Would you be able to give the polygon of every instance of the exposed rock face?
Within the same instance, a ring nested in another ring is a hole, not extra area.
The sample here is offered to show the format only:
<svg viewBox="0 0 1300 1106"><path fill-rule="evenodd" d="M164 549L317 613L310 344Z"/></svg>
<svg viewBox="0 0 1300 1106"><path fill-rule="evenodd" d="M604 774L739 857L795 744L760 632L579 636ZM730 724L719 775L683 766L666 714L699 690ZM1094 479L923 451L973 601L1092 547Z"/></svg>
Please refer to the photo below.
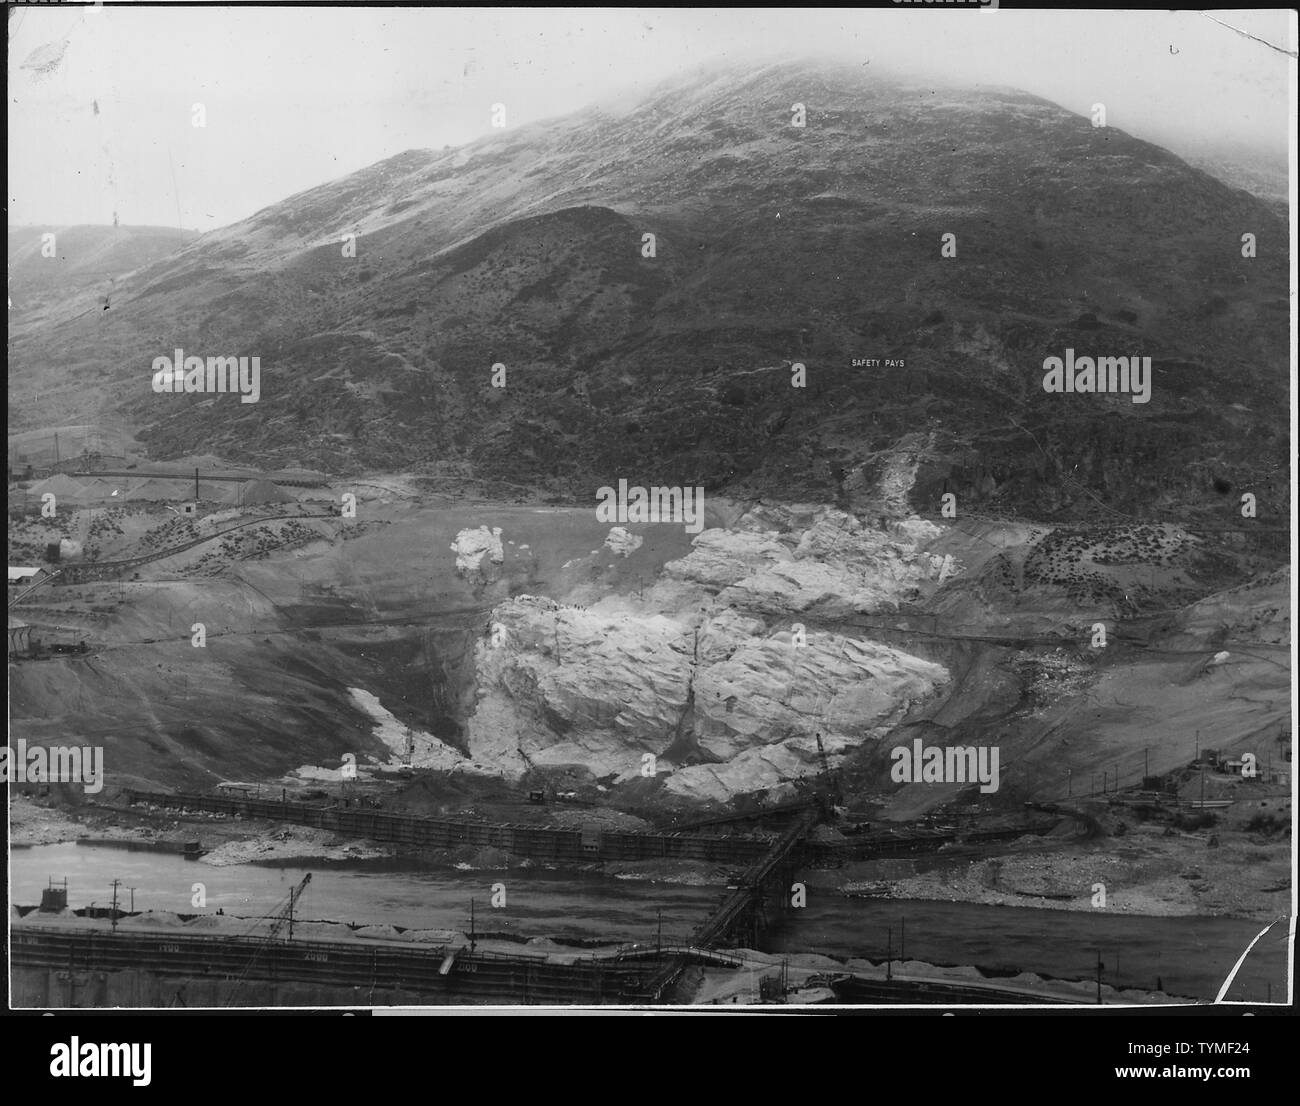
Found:
<svg viewBox="0 0 1300 1106"><path fill-rule="evenodd" d="M471 756L515 776L529 766L585 766L598 778L635 779L650 752L669 792L688 798L723 800L740 791L778 788L820 769L814 734L820 732L831 760L862 742L882 735L917 701L948 680L946 669L888 646L835 632L790 626L790 616L811 612L821 619L891 607L933 567L909 537L931 537L921 520L885 534L836 509L766 508L740 518L735 529L710 529L696 537L691 554L665 566L662 579L646 594L645 612L607 604L588 610L525 595L498 605L492 621L505 629L477 647L479 705L468 723Z"/></svg>
<svg viewBox="0 0 1300 1106"><path fill-rule="evenodd" d="M617 526L611 529L604 543L605 547L618 555L626 557L640 547L644 540L641 536L631 533L625 527Z"/></svg>
<svg viewBox="0 0 1300 1106"><path fill-rule="evenodd" d="M924 528L934 526L920 519L911 520L909 530L896 529L895 536L866 526L853 516L832 508L821 508L809 518L807 508L792 508L785 512L770 507L743 517L741 524L787 525L805 522L806 528L786 531L708 530L697 538L691 555L665 567L666 577L690 581L718 594L719 603L775 617L798 615L827 619L896 608L898 600L936 571L928 558L916 554L917 543L929 536Z"/></svg>
<svg viewBox="0 0 1300 1106"><path fill-rule="evenodd" d="M699 746L718 760L731 759L755 743L769 744L804 735L819 727L826 733L860 740L883 723L893 721L912 700L922 697L947 677L943 668L876 643L858 641L833 633L809 634L805 645L797 645L788 632L771 637L752 637L737 641L732 655L719 663L701 667L696 678L696 732Z"/></svg>
<svg viewBox="0 0 1300 1106"><path fill-rule="evenodd" d="M730 657L716 664L699 667L695 681L695 732L697 746L714 764L683 767L667 781L669 791L698 798L724 798L735 792L773 786L819 770L814 733L819 731L831 757L883 733L902 717L913 701L924 697L949 678L945 668L877 643L859 641L834 633L809 634L801 647L789 632L770 637L751 636L738 641Z"/></svg>
<svg viewBox="0 0 1300 1106"><path fill-rule="evenodd" d="M485 578L493 576L495 571L494 566L500 566L504 561L504 552L501 540L501 528L481 526L476 529L461 530L451 548L456 554L456 569L461 574L477 573Z"/></svg>
<svg viewBox="0 0 1300 1106"><path fill-rule="evenodd" d="M690 678L691 635L687 626L663 617L608 616L528 595L498 605L492 619L506 630L498 645L481 641L477 653L480 704L470 720L469 746L476 759L496 761L507 774L519 774L529 763L541 766L584 765L598 777L636 774L643 752L662 753L667 747L685 704Z"/></svg>
<svg viewBox="0 0 1300 1106"><path fill-rule="evenodd" d="M377 696L361 688L348 688L348 694L355 704L375 720L375 734L391 751L390 764L407 763L416 768L450 769L461 765L465 760L462 754L430 734L406 726L384 707Z"/></svg>
<svg viewBox="0 0 1300 1106"><path fill-rule="evenodd" d="M665 566L665 575L702 585L707 588L715 588L737 583L773 566L793 559L793 553L778 541L774 533L750 533L719 529L703 531L694 541L692 553Z"/></svg>

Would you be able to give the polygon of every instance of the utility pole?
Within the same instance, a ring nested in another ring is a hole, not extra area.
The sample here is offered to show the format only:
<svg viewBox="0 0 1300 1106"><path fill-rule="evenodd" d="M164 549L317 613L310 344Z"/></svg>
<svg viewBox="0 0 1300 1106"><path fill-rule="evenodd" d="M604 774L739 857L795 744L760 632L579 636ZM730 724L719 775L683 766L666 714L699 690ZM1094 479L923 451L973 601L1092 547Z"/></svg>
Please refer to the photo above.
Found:
<svg viewBox="0 0 1300 1106"><path fill-rule="evenodd" d="M470 902L471 910L470 943L471 953L475 950L476 946L475 927L475 904L472 897Z"/></svg>
<svg viewBox="0 0 1300 1106"><path fill-rule="evenodd" d="M134 915L134 895L135 887L129 887L130 895L130 912Z"/></svg>
<svg viewBox="0 0 1300 1106"><path fill-rule="evenodd" d="M1104 966L1100 954L1099 948L1097 952L1096 977L1096 1001L1098 1005L1102 1005L1102 974Z"/></svg>
<svg viewBox="0 0 1300 1106"><path fill-rule="evenodd" d="M887 927L887 972L886 977L887 981L892 979L892 927Z"/></svg>
<svg viewBox="0 0 1300 1106"><path fill-rule="evenodd" d="M195 467L195 493L194 497L197 504L199 498L199 468Z"/></svg>
<svg viewBox="0 0 1300 1106"><path fill-rule="evenodd" d="M657 912L656 952L662 951L662 908L660 907Z"/></svg>
<svg viewBox="0 0 1300 1106"><path fill-rule="evenodd" d="M113 897L111 907L111 931L115 934L117 926L117 906L118 898L117 891L121 881L115 878L112 885L113 891Z"/></svg>

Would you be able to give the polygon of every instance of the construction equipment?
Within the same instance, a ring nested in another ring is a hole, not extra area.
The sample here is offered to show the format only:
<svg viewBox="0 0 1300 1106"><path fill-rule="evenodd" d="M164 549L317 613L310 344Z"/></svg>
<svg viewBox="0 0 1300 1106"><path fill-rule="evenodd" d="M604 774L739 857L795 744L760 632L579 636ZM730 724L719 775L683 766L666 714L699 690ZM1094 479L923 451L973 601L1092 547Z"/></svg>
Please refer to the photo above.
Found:
<svg viewBox="0 0 1300 1106"><path fill-rule="evenodd" d="M267 942L275 940L287 922L288 928L287 939L291 940L293 933L293 915L294 907L312 878L312 873L307 873L301 881L290 890L288 897L287 905L280 907L272 916L272 922L266 937Z"/></svg>
<svg viewBox="0 0 1300 1106"><path fill-rule="evenodd" d="M821 768L822 775L828 774L829 770L828 760L821 737L820 732L815 732L815 738Z"/></svg>
<svg viewBox="0 0 1300 1106"><path fill-rule="evenodd" d="M258 942L239 976L235 979L226 1000L226 1005L232 1004L243 987L260 956L275 942L286 925L288 926L287 940L292 940L294 908L312 878L312 874L308 873L289 892L286 902L269 915L270 924L266 932ZM253 937L255 926L242 937Z"/></svg>
<svg viewBox="0 0 1300 1106"><path fill-rule="evenodd" d="M829 817L833 814L830 808L841 804L841 792L837 773L831 770L820 732L814 732L821 769L819 776L817 789L819 798L828 806L824 811L825 816Z"/></svg>

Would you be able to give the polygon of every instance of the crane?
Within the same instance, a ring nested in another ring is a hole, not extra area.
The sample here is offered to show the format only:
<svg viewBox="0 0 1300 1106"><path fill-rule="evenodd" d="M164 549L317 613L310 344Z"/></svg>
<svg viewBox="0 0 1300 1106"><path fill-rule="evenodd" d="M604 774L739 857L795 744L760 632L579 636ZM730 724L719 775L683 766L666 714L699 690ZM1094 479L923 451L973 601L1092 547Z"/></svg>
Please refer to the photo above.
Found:
<svg viewBox="0 0 1300 1106"><path fill-rule="evenodd" d="M828 760L821 737L819 730L815 735L816 745L823 775L827 774L829 770Z"/></svg>
<svg viewBox="0 0 1300 1106"><path fill-rule="evenodd" d="M288 926L287 940L292 940L294 908L313 877L311 873L306 873L304 877L290 889L286 901L279 905L269 916L270 924L265 934L254 949L238 978L227 999L227 1006L232 1002L258 959L277 939L284 928ZM250 930L242 936L252 936L254 930Z"/></svg>
<svg viewBox="0 0 1300 1106"><path fill-rule="evenodd" d="M840 804L841 798L838 778L831 770L820 732L816 730L815 737L821 771L818 782L818 792L827 805L827 816L830 817L830 808Z"/></svg>
<svg viewBox="0 0 1300 1106"><path fill-rule="evenodd" d="M288 932L287 939L291 940L293 933L293 915L294 907L312 878L312 873L307 873L301 881L290 890L288 897L287 905L281 906L272 916L272 923L269 928L266 941L274 941L287 922L288 926Z"/></svg>

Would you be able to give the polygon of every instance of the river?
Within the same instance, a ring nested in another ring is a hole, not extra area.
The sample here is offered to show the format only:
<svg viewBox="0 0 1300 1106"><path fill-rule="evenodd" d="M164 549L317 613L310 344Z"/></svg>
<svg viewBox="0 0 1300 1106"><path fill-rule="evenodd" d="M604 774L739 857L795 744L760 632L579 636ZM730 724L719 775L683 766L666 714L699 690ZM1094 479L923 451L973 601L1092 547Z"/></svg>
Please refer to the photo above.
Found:
<svg viewBox="0 0 1300 1106"><path fill-rule="evenodd" d="M807 908L787 912L785 924L767 933L769 951L817 951L836 958L860 957L883 962L891 947L896 958L902 944L907 958L947 966L970 964L995 972L1029 971L1069 979L1095 979L1098 950L1104 967L1103 982L1123 987L1155 989L1158 978L1167 994L1212 1000L1238 958L1266 923L1245 919L1217 917L1156 917L932 901L850 898L823 891L809 894ZM1273 927L1243 964L1226 999L1243 1001L1286 1001L1286 927L1284 922Z"/></svg>
<svg viewBox="0 0 1300 1106"><path fill-rule="evenodd" d="M610 942L653 942L661 925L664 941L686 941L724 893L724 889L617 879L599 874L539 870L460 871L403 861L381 861L212 867L174 854L68 843L11 849L11 902L37 904L48 877L68 880L70 906L108 905L113 878L122 880L119 904L129 909L133 886L135 908L195 913L193 884L204 883L207 910L255 917L276 908L308 870L314 876L297 912L299 918L434 929L469 929L471 898L475 901L476 930L524 937L543 936ZM789 911L768 933L764 949L883 960L891 941L895 957L903 944L908 958L936 964L977 966L999 972L1028 971L1068 979L1092 979L1099 949L1106 983L1151 990L1159 977L1167 993L1209 1000L1263 923L1235 918L1152 917L928 901L850 898L814 889L805 908ZM1244 963L1228 999L1257 1001L1286 1000L1285 925L1278 925ZM490 905L497 884L504 885L505 907L494 909Z"/></svg>
<svg viewBox="0 0 1300 1106"><path fill-rule="evenodd" d="M214 867L170 853L126 850L115 846L66 843L11 849L11 901L23 905L38 904L48 878L67 879L70 907L110 904L113 878L120 879L119 906L129 910L133 886L135 909L196 913L224 910L226 914L256 917L285 902L289 891L309 870L314 876L295 913L300 919L391 925L408 928L469 930L472 899L477 931L514 935L580 938L610 942L653 941L661 921L664 940L685 940L725 891L720 887L698 887L611 878L600 874L521 869L507 871L461 871L402 861L313 862L305 865L250 864ZM193 884L203 883L206 906L192 905ZM503 885L505 906L493 909L494 885Z"/></svg>

